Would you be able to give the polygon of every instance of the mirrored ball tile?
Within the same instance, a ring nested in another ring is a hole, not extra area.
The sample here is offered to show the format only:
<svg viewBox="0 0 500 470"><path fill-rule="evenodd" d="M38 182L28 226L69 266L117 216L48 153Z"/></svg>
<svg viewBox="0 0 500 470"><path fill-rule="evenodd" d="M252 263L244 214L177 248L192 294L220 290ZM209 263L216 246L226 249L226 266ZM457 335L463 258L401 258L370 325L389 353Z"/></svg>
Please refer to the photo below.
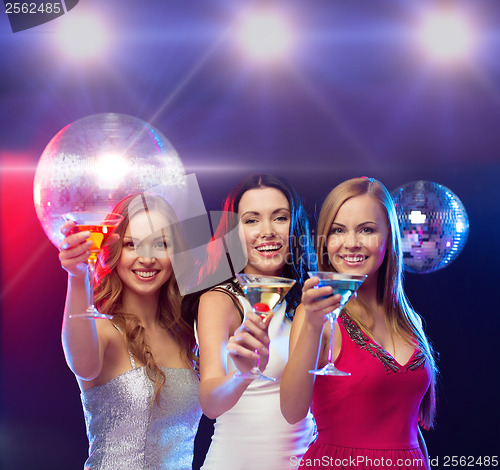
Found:
<svg viewBox="0 0 500 470"><path fill-rule="evenodd" d="M69 124L54 136L43 151L38 163L34 180L34 202L37 215L44 231L53 244L58 246L63 237L59 230L63 222L61 215L71 211L92 211L99 210L110 211L118 201L129 194L146 191L161 184L175 199L185 187L185 171L180 158L173 146L161 132L141 119L127 115L112 113L90 115ZM168 199L169 194L162 194Z"/></svg>
<svg viewBox="0 0 500 470"><path fill-rule="evenodd" d="M467 213L464 206L460 200L450 189L434 182L420 180L406 184L391 192L395 205L401 232L404 265L406 270L413 273L429 273L443 268L450 264L459 254L465 245L468 236L469 224Z"/></svg>

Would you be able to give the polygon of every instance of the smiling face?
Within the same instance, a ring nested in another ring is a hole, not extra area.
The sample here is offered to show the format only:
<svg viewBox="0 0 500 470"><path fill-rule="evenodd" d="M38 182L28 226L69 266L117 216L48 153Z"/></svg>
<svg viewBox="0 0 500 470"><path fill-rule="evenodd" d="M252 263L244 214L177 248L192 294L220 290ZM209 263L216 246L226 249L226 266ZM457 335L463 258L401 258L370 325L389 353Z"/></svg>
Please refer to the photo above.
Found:
<svg viewBox="0 0 500 470"><path fill-rule="evenodd" d="M290 207L287 199L282 192L274 188L259 188L246 191L241 198L238 207L238 214L241 219L241 223L248 259L244 272L248 274L281 275L289 250L290 214Z"/></svg>
<svg viewBox="0 0 500 470"><path fill-rule="evenodd" d="M167 230L158 230L159 227L168 227L168 222L164 216L155 210L148 213L143 212L138 213L131 217L129 224L122 238L122 249L116 270L123 284L123 295L152 296L158 296L161 288L170 278L173 271L171 262L167 252ZM154 233L150 227L154 227Z"/></svg>
<svg viewBox="0 0 500 470"><path fill-rule="evenodd" d="M338 272L354 274L365 274L369 276L367 282L370 278L375 279L373 275L377 272L385 257L389 232L387 216L377 200L366 194L348 199L340 208L330 228L327 240L327 251L331 263Z"/></svg>

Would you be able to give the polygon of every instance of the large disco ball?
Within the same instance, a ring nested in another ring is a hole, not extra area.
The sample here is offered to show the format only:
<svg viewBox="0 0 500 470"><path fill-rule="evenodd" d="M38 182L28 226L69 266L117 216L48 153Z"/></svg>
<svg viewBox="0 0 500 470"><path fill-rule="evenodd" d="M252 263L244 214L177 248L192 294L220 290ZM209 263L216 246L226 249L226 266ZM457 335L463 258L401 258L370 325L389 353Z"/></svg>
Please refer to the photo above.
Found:
<svg viewBox="0 0 500 470"><path fill-rule="evenodd" d="M59 230L63 222L61 215L71 211L111 210L118 201L127 195L148 190L159 185L165 188L163 196L169 199L169 192L176 198L185 188L185 172L179 156L165 136L151 125L135 117L112 113L92 115L73 122L57 133L50 141L44 150L37 165L34 181L34 203L37 215L44 231L53 244L58 246L63 237Z"/></svg>
<svg viewBox="0 0 500 470"><path fill-rule="evenodd" d="M396 189L391 193L395 204L401 232L404 265L406 270L413 273L429 273L444 268L454 260L462 250L467 240L469 225L468 217L465 208L460 200L451 190L437 183L426 181L416 181L404 185Z"/></svg>

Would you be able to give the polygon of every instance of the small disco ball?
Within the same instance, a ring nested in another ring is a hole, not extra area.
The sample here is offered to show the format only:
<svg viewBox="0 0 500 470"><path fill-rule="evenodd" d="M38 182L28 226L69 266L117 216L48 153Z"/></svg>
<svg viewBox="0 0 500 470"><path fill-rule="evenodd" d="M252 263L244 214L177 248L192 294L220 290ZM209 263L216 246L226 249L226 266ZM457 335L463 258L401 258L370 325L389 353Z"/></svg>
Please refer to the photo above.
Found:
<svg viewBox="0 0 500 470"><path fill-rule="evenodd" d="M410 272L423 274L439 270L450 264L459 254L462 250L468 237L469 223L465 208L459 198L449 189L436 183L427 181L416 181L404 185L394 190L391 194L394 201L399 222L402 241L403 258L405 269Z"/></svg>
<svg viewBox="0 0 500 470"><path fill-rule="evenodd" d="M52 243L57 247L63 239L60 228L63 223L62 214L74 211L111 211L117 202L129 194L146 191L159 185L165 188L163 196L169 199L169 193L176 198L185 188L185 171L177 152L163 134L149 124L135 117L112 113L103 113L89 116L69 124L54 136L43 151L37 166L34 181L34 203L37 215L44 231Z"/></svg>

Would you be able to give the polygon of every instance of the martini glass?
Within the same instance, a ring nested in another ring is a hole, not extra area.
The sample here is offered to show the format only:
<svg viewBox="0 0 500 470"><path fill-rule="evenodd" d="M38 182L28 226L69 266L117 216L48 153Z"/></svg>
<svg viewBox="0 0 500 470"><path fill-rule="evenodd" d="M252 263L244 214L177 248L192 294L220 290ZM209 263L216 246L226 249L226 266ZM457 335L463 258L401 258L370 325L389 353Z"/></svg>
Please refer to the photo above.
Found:
<svg viewBox="0 0 500 470"><path fill-rule="evenodd" d="M309 276L319 278L319 283L314 288L318 288L326 286L330 286L334 289L332 295L341 294L340 306L328 315L330 323L330 336L328 356L328 362L323 368L309 371L309 373L316 375L337 376L349 376L352 374L340 370L336 368L333 362L334 332L334 327L337 319L343 307L357 290L367 277L366 275L347 274L343 273L315 271L317 272L308 272Z"/></svg>
<svg viewBox="0 0 500 470"><path fill-rule="evenodd" d="M252 306L254 312L264 319L279 306L296 281L291 279L281 277L247 274L236 274L237 279L246 297ZM239 373L235 375L247 378L258 379L264 381L275 381L275 378L264 375L259 369L260 359L258 358L253 368L245 374Z"/></svg>
<svg viewBox="0 0 500 470"><path fill-rule="evenodd" d="M78 314L69 315L70 318L112 319L112 316L100 313L94 305L94 296L95 266L97 257L108 238L112 235L116 228L123 219L122 215L100 211L95 211L91 212L81 211L75 211L63 215L64 221L72 221L76 224L70 233L75 233L85 231L91 231L90 239L92 242L90 249L91 253L88 259L88 280L89 284L88 297L88 306L85 312Z"/></svg>

